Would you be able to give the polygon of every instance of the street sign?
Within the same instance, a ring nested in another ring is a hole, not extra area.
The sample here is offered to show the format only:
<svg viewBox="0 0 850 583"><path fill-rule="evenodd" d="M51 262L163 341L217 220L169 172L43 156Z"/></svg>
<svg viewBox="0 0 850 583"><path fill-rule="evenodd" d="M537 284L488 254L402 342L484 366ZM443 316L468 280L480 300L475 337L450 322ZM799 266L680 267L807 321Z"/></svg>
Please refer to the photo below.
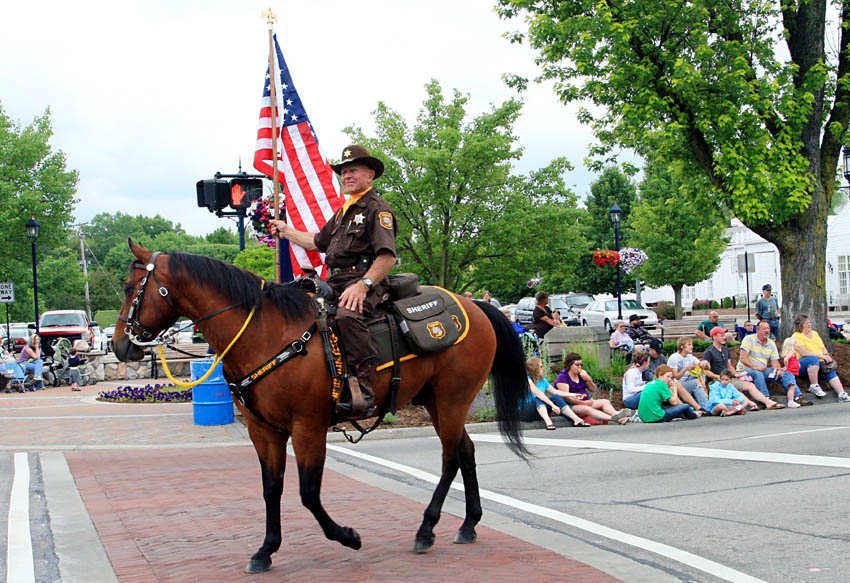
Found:
<svg viewBox="0 0 850 583"><path fill-rule="evenodd" d="M14 284L11 282L0 282L0 303L7 303L14 302Z"/></svg>

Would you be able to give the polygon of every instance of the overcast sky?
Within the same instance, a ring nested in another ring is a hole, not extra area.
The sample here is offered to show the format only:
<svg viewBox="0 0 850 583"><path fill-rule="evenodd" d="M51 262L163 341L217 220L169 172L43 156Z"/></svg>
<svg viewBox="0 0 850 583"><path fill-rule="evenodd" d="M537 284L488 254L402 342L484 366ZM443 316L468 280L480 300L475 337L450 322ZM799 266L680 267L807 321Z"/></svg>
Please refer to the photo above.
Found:
<svg viewBox="0 0 850 583"><path fill-rule="evenodd" d="M267 28L260 14L269 4L253 1L51 1L2 3L0 14L5 29L0 37L0 103L9 117L25 125L49 106L54 130L52 146L65 152L69 167L80 171L76 219L85 222L101 211L164 216L198 236L232 223L195 206L195 182L219 172L235 172L241 156L244 171L252 172L253 153L268 49ZM371 113L380 100L413 122L424 98L424 84L433 77L440 81L447 96L454 87L471 96L470 111L477 114L515 94L500 79L505 71L533 76L536 70L530 49L510 44L501 35L520 23L501 21L493 11L493 0L435 0L425 3L390 0L319 0L289 1L270 4L278 18L276 31L295 83L326 155L337 159L348 141L341 129L353 123L372 133ZM525 155L516 168L521 173L544 165L557 156L566 156L576 168L564 178L581 197L595 177L582 166L592 134L575 120L576 107L560 105L549 86L534 85L524 96L523 114L515 128Z"/></svg>

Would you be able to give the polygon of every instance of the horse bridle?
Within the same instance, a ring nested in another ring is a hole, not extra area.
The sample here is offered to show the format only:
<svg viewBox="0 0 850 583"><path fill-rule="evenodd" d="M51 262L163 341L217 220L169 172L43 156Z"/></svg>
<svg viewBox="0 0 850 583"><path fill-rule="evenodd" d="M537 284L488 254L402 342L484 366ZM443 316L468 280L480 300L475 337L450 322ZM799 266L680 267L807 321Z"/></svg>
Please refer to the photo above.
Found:
<svg viewBox="0 0 850 583"><path fill-rule="evenodd" d="M133 344L140 347L164 345L168 344L165 337L169 326L164 327L159 333L155 333L144 326L140 321L140 315L145 289L150 277L158 287L158 292L166 301L169 306L175 313L175 321L179 311L170 297L168 290L158 279L155 274L155 261L162 252L153 252L147 264L137 261L133 263L133 269L145 269L147 273L141 281L126 317L119 315L118 320L126 323L124 333ZM214 316L243 304L243 302L239 302L213 312L193 321L194 325Z"/></svg>

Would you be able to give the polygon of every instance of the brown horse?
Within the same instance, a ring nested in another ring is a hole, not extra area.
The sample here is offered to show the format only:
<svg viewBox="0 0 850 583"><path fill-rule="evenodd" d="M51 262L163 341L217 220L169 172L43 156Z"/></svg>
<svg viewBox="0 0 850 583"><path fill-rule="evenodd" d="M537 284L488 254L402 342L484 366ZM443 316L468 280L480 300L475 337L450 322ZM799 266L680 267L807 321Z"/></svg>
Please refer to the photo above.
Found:
<svg viewBox="0 0 850 583"><path fill-rule="evenodd" d="M208 257L182 253L155 254L129 241L134 256L124 288L125 297L113 339L115 355L123 361L142 359L145 347L158 343L161 331L166 330L182 315L194 321L217 354L224 350L238 333L252 307L258 308L249 325L222 362L226 377L235 381L250 373L310 328L316 317L306 291L289 286L265 282L252 273ZM482 514L474 458L474 446L463 426L469 407L490 373L501 431L511 449L523 458L527 455L519 430L519 406L527 392L523 352L517 336L508 320L491 305L459 298L469 317L469 331L465 339L445 351L408 360L402 367L399 403L405 403L414 398L426 406L442 445L442 474L415 538L414 552L425 552L434 544L434 530L450 485L460 469L465 486L466 516L453 542L472 543ZM334 523L321 504L320 492L332 406L331 380L319 337L307 341L303 355L289 360L249 388L244 406L237 401L260 461L266 513L266 532L263 544L251 558L245 571L262 572L271 567L271 556L281 545L280 499L282 495L287 442L291 435L299 474L300 494L303 505L312 512L327 538L357 550L362 545L357 531ZM387 400L391 373L387 369L377 374L376 390L379 406Z"/></svg>

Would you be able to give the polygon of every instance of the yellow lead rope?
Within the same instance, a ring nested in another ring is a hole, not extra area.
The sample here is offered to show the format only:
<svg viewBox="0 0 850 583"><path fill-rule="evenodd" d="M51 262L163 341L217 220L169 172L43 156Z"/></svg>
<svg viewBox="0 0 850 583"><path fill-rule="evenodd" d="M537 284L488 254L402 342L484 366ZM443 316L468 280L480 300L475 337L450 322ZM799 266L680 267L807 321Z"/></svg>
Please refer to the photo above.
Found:
<svg viewBox="0 0 850 583"><path fill-rule="evenodd" d="M164 371L169 379L178 386L188 388L196 386L204 382L212 373L217 365L218 365L241 336L250 322L256 310L256 304L251 310L242 326L234 338L225 349L221 355L217 355L209 369L200 379L190 382L183 382L174 378L168 367L161 344L157 346L159 356L162 362ZM261 288L264 288L264 280L261 284Z"/></svg>

